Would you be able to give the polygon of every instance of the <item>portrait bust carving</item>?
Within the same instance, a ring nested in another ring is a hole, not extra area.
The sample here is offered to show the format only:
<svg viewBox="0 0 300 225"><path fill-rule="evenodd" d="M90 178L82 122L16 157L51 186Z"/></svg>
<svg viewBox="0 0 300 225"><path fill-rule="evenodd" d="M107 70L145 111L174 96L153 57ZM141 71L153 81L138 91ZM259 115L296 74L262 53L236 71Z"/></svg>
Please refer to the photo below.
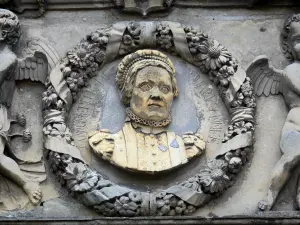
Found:
<svg viewBox="0 0 300 225"><path fill-rule="evenodd" d="M123 127L119 132L113 134L108 130L103 130L89 133L89 143L95 153L105 159L116 165L126 169L152 173L167 170L179 166L188 162L188 160L203 153L205 146L205 142L200 134L186 133L181 137L172 132L167 130L167 126L171 123L171 118L170 113L173 100L178 94L178 89L175 74L175 69L173 64L167 56L157 50L140 50L125 57L119 64L116 79L117 85L121 93L122 101L126 107L127 118Z"/></svg>

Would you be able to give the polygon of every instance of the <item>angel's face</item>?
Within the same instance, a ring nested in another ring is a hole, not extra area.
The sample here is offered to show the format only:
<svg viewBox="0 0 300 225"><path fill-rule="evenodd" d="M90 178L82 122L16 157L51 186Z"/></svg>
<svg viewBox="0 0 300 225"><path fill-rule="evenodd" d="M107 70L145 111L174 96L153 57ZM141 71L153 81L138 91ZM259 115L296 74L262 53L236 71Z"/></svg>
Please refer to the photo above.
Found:
<svg viewBox="0 0 300 225"><path fill-rule="evenodd" d="M295 59L299 60L300 58L300 24L299 22L295 22L291 24L291 30L289 38L290 45L292 49L292 53Z"/></svg>

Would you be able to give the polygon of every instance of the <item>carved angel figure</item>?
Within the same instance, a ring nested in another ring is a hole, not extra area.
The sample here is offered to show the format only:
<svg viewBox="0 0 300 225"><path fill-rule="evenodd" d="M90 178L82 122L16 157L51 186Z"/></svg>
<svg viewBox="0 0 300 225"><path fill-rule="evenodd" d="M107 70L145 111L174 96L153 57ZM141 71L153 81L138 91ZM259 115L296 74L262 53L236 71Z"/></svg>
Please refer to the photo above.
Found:
<svg viewBox="0 0 300 225"><path fill-rule="evenodd" d="M17 123L21 126L26 126L26 118L22 115L18 115L15 121L8 118L9 111L12 101L15 85L15 80L20 80L29 79L33 81L38 81L45 83L48 71L48 62L47 57L43 52L37 50L44 49L40 46L36 48L29 48L25 49L26 57L19 60L11 48L16 44L17 44L21 34L20 25L17 16L8 10L0 9L0 92L0 173L12 180L25 191L29 199L33 204L37 204L42 199L42 193L38 182L28 179L21 170L19 164L33 163L18 158L13 152L10 145L10 140L16 136L23 136L23 140L28 143L31 139L31 133L27 129L21 134L16 133L12 134L10 132L11 123Z"/></svg>
<svg viewBox="0 0 300 225"><path fill-rule="evenodd" d="M257 96L282 94L289 111L284 125L282 129L280 144L282 155L281 159L276 164L271 177L270 184L266 198L258 204L259 210L270 210L274 204L280 191L291 176L292 169L300 162L300 60L300 15L294 15L288 19L285 25L282 42L283 42L283 49L285 52L288 59L294 59L293 63L286 67L283 71L275 69L269 63L267 56L260 56L255 59L247 69L247 74L251 79L254 85L254 90ZM298 200L298 207L300 202Z"/></svg>

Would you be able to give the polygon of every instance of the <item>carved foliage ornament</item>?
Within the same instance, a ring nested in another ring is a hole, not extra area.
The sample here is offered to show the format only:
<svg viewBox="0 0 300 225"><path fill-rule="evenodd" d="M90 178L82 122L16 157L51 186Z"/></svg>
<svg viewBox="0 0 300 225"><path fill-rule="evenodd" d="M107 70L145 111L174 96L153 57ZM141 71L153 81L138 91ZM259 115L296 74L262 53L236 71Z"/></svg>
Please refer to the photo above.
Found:
<svg viewBox="0 0 300 225"><path fill-rule="evenodd" d="M252 138L254 127L255 100L250 79L242 71L238 70L237 62L228 50L216 41L209 38L206 34L191 27L172 22L140 22L138 23L118 23L106 28L100 29L90 34L83 40L62 59L61 64L57 65L50 75L46 91L43 96L44 110L44 143L45 149L49 150L48 158L51 168L62 184L82 202L105 216L139 216L160 215L164 216L185 215L192 213L198 208L204 205L212 198L218 196L226 189L232 185L234 176L238 173L246 162L252 149ZM84 161L75 145L70 131L66 125L66 116L81 89L86 86L88 79L93 76L106 63L126 54L131 53L142 48L158 48L179 56L195 65L213 81L218 88L221 96L228 108L231 118L224 140L224 147L215 159L207 162L207 166L192 177L181 183L170 187L160 192L151 193L136 191L116 184L103 178L99 173L88 166ZM236 139L241 140L238 145L234 144Z"/></svg>

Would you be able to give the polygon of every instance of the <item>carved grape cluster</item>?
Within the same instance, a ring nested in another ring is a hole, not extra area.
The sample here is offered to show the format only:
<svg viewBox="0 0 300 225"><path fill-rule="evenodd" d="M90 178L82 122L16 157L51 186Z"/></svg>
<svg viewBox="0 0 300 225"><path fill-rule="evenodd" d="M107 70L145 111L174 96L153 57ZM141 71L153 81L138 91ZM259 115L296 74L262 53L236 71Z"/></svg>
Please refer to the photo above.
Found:
<svg viewBox="0 0 300 225"><path fill-rule="evenodd" d="M128 25L122 38L122 40L119 51L119 55L125 55L131 52L133 52L139 48L139 39L141 31L139 23L137 23L133 22Z"/></svg>
<svg viewBox="0 0 300 225"><path fill-rule="evenodd" d="M120 197L118 197L111 201L108 201L96 206L94 206L95 210L105 216L126 216L130 217L135 216L140 216L141 214L141 210L142 198L140 193L132 191L127 194Z"/></svg>
<svg viewBox="0 0 300 225"><path fill-rule="evenodd" d="M157 212L159 216L163 216L165 215L169 216L182 215L187 215L194 212L196 209L194 206L190 205L172 194L168 194L165 192L161 192L156 195L156 202Z"/></svg>
<svg viewBox="0 0 300 225"><path fill-rule="evenodd" d="M157 32L156 41L157 39L157 45L168 52L172 53L176 53L176 52L173 39L173 35L171 30L168 24L164 23L158 23L156 28Z"/></svg>
<svg viewBox="0 0 300 225"><path fill-rule="evenodd" d="M253 91L253 87L251 83L251 81L249 77L246 77L245 81L244 82L241 86L240 90L236 93L236 100L234 100L232 104L232 108L243 107L255 108L256 106L256 102L255 95Z"/></svg>
<svg viewBox="0 0 300 225"><path fill-rule="evenodd" d="M47 81L46 86L47 90L43 93L42 97L42 101L43 109L46 110L54 109L59 110L63 110L64 106L64 104L62 100L59 97L53 85L48 82Z"/></svg>

